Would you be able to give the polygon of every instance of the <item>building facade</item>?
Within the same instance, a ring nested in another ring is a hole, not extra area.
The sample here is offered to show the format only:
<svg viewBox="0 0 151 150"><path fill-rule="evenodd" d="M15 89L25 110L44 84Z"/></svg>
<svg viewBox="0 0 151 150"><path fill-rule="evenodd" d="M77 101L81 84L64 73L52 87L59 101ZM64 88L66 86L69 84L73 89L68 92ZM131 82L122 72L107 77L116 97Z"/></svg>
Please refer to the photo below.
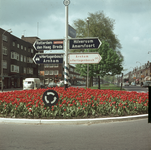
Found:
<svg viewBox="0 0 151 150"><path fill-rule="evenodd" d="M33 44L30 43L18 38L6 31L0 28L0 57L1 59L3 54L3 59L2 63L0 60L0 73L1 77L0 80L3 80L4 86L5 88L18 87L22 87L23 85L23 80L26 78L30 77L34 78L38 77L38 66L33 63L33 58L36 52L34 48L33 49ZM1 75L1 69L3 66L3 75Z"/></svg>
<svg viewBox="0 0 151 150"><path fill-rule="evenodd" d="M128 82L130 83L135 82L137 84L141 84L141 82L143 82L147 80L151 80L151 64L148 60L148 62L143 65L142 65L139 67L134 68L134 69L123 76L123 82Z"/></svg>
<svg viewBox="0 0 151 150"><path fill-rule="evenodd" d="M45 85L48 85L50 81L51 82L57 82L63 80L64 80L64 65L63 63L61 64L45 64L44 67L44 71ZM79 82L83 84L85 84L86 80L86 78L80 76L80 74L76 71L74 66L70 65L69 66L69 81L72 85L76 85L77 83L78 82Z"/></svg>

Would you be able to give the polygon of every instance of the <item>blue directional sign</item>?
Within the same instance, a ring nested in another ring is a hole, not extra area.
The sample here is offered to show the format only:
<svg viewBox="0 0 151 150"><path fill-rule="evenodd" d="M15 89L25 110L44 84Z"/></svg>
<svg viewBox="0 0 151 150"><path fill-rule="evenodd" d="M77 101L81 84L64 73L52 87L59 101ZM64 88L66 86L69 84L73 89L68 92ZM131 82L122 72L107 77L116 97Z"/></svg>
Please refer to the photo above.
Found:
<svg viewBox="0 0 151 150"><path fill-rule="evenodd" d="M33 62L34 60L35 64L54 64L63 63L63 58L64 54L62 53L63 54L58 53L60 54L56 53L57 54L52 53L54 54L50 53L36 53L34 57L33 58Z"/></svg>
<svg viewBox="0 0 151 150"><path fill-rule="evenodd" d="M77 39L79 38L69 39L69 49L96 49L100 47L102 43L101 42L97 37L92 37L94 38L83 38L79 39L81 38Z"/></svg>

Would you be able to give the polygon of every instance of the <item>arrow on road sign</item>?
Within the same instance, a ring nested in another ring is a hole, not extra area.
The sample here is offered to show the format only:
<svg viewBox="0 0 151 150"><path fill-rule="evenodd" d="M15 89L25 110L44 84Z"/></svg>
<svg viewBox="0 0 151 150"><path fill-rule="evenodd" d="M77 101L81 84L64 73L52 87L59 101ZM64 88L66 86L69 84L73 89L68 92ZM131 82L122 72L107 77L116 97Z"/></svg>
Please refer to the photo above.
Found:
<svg viewBox="0 0 151 150"><path fill-rule="evenodd" d="M99 54L100 53L73 53L71 54L72 53L68 54L68 60L69 64L95 64L99 63L102 58Z"/></svg>
<svg viewBox="0 0 151 150"><path fill-rule="evenodd" d="M34 46L35 50L39 51L46 50L63 50L63 42L64 44L63 39L57 39L55 40L36 40L34 44L33 43L33 48Z"/></svg>
<svg viewBox="0 0 151 150"><path fill-rule="evenodd" d="M54 54L50 53L36 53L34 57L33 58L33 62L34 60L35 64L57 64L55 63L59 64L57 63L63 63L63 58L64 54L63 53L61 54L55 53L57 54L52 53Z"/></svg>
<svg viewBox="0 0 151 150"><path fill-rule="evenodd" d="M102 43L101 42L98 38L83 38L85 39L81 38L81 39L76 38L74 39L69 39L69 49L96 49L100 47Z"/></svg>

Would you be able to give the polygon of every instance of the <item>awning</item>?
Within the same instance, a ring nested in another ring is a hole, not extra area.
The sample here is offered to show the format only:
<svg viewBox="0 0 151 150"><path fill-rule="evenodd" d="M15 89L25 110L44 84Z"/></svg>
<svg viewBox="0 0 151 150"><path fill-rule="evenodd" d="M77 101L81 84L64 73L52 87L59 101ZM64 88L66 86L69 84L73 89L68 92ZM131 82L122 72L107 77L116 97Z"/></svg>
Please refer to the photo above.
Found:
<svg viewBox="0 0 151 150"><path fill-rule="evenodd" d="M146 81L151 81L151 77L149 76L147 76L143 79Z"/></svg>

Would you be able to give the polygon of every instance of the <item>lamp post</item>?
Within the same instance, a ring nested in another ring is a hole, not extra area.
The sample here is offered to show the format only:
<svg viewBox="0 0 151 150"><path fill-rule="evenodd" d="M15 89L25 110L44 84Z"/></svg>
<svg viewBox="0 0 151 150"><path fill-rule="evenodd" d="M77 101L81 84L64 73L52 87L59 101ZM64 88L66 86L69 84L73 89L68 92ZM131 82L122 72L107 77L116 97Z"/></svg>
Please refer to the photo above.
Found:
<svg viewBox="0 0 151 150"><path fill-rule="evenodd" d="M13 32L10 30L12 29L7 29L9 30L5 30L2 35L2 39L1 44L2 42L1 51L1 89L3 93L3 79L4 81L3 72L3 36L5 33L6 32L11 31L9 33Z"/></svg>
<svg viewBox="0 0 151 150"><path fill-rule="evenodd" d="M87 88L89 88L89 64L87 64ZM87 18L88 28L88 38L89 36L89 18ZM89 53L89 48L88 51Z"/></svg>
<svg viewBox="0 0 151 150"><path fill-rule="evenodd" d="M140 63L140 67L141 67L141 63L138 61L135 63ZM142 82L142 77L141 80ZM142 72L141 73L142 75ZM142 83L141 82L141 84L142 84Z"/></svg>

